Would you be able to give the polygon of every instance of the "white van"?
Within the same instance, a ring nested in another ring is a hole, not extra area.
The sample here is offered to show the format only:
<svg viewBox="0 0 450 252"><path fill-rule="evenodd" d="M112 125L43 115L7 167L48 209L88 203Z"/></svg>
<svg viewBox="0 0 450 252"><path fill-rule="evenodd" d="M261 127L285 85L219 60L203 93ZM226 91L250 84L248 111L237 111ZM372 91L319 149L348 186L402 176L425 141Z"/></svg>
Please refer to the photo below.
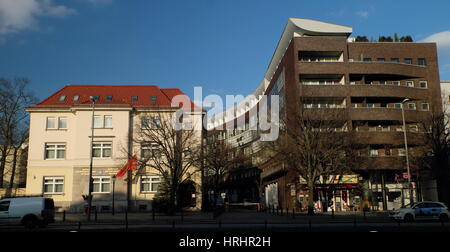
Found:
<svg viewBox="0 0 450 252"><path fill-rule="evenodd" d="M34 228L37 226L42 227L46 227L48 223L53 223L55 214L54 205L53 199L40 197L24 197L22 198L7 198L0 201L0 224L5 225L22 225L28 228Z"/></svg>

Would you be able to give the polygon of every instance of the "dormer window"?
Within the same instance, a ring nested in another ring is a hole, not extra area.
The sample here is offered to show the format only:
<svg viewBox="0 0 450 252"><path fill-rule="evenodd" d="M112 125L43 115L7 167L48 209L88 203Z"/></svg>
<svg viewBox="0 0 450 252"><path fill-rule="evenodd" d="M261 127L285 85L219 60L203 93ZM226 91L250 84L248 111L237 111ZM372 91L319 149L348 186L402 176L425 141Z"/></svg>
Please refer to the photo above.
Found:
<svg viewBox="0 0 450 252"><path fill-rule="evenodd" d="M112 95L109 95L105 97L105 100L110 102L110 101L114 100L113 99Z"/></svg>
<svg viewBox="0 0 450 252"><path fill-rule="evenodd" d="M64 102L65 101L67 96L65 95L61 95L59 98L59 102Z"/></svg>
<svg viewBox="0 0 450 252"><path fill-rule="evenodd" d="M76 102L79 100L80 96L81 95L76 95L73 97L73 101Z"/></svg>
<svg viewBox="0 0 450 252"><path fill-rule="evenodd" d="M100 96L98 95L94 95L96 96L91 96L91 101L95 101L95 102L99 100L100 98Z"/></svg>
<svg viewBox="0 0 450 252"><path fill-rule="evenodd" d="M150 101L152 102L156 102L157 100L157 96L151 96Z"/></svg>
<svg viewBox="0 0 450 252"><path fill-rule="evenodd" d="M132 102L137 102L138 100L138 96L132 96L131 99Z"/></svg>

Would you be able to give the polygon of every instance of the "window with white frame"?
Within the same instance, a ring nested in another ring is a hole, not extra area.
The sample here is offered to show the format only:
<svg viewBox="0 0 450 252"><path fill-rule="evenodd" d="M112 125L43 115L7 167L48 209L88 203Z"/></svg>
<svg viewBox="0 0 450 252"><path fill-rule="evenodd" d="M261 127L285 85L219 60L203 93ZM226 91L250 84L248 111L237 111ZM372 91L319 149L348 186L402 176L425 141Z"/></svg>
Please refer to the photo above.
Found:
<svg viewBox="0 0 450 252"><path fill-rule="evenodd" d="M45 145L45 159L48 160L60 160L65 159L66 149L66 144L60 143L48 143L46 144Z"/></svg>
<svg viewBox="0 0 450 252"><path fill-rule="evenodd" d="M59 117L58 120L58 128L61 129L67 129L67 117Z"/></svg>
<svg viewBox="0 0 450 252"><path fill-rule="evenodd" d="M67 129L67 117L47 117L46 122L46 129L51 130L63 129Z"/></svg>
<svg viewBox="0 0 450 252"><path fill-rule="evenodd" d="M160 157L160 151L157 143L151 143L147 142L141 144L141 157L145 159L148 159L156 157Z"/></svg>
<svg viewBox="0 0 450 252"><path fill-rule="evenodd" d="M104 117L104 128L113 128L112 121L112 116L108 115L107 115L105 116Z"/></svg>
<svg viewBox="0 0 450 252"><path fill-rule="evenodd" d="M93 179L93 192L96 193L110 193L110 191L111 177L107 176L94 176Z"/></svg>
<svg viewBox="0 0 450 252"><path fill-rule="evenodd" d="M419 83L419 87L422 88L426 89L427 87L427 81L420 81Z"/></svg>
<svg viewBox="0 0 450 252"><path fill-rule="evenodd" d="M414 133L418 133L419 129L418 131L418 126L416 125L410 125L409 127L409 131Z"/></svg>
<svg viewBox="0 0 450 252"><path fill-rule="evenodd" d="M158 188L161 182L161 180L159 176L142 176L141 179L141 192L146 193L154 193L158 191Z"/></svg>
<svg viewBox="0 0 450 252"><path fill-rule="evenodd" d="M160 117L157 116L153 117L147 116L141 118L141 128L144 129L157 129L161 128L161 121Z"/></svg>
<svg viewBox="0 0 450 252"><path fill-rule="evenodd" d="M98 158L110 158L112 155L112 142L94 142L93 145L93 157Z"/></svg>
<svg viewBox="0 0 450 252"><path fill-rule="evenodd" d="M408 109L411 110L416 110L416 104L414 103L408 103Z"/></svg>
<svg viewBox="0 0 450 252"><path fill-rule="evenodd" d="M400 81L392 81L392 85L396 86L400 86Z"/></svg>
<svg viewBox="0 0 450 252"><path fill-rule="evenodd" d="M414 81L408 81L406 82L407 86L408 87L414 87Z"/></svg>
<svg viewBox="0 0 450 252"><path fill-rule="evenodd" d="M101 128L103 127L102 116L97 115L95 116L94 117L94 128Z"/></svg>
<svg viewBox="0 0 450 252"><path fill-rule="evenodd" d="M378 157L379 155L378 150L376 149L370 149L369 152L369 156L372 157Z"/></svg>
<svg viewBox="0 0 450 252"><path fill-rule="evenodd" d="M399 109L401 109L402 108L402 104L400 103L396 103L395 105L394 103L394 108Z"/></svg>
<svg viewBox="0 0 450 252"><path fill-rule="evenodd" d="M398 156L406 156L406 152L404 148L399 148L398 151Z"/></svg>
<svg viewBox="0 0 450 252"><path fill-rule="evenodd" d="M43 187L44 193L45 194L62 194L64 189L64 177L44 177L43 181L44 183Z"/></svg>
<svg viewBox="0 0 450 252"><path fill-rule="evenodd" d="M46 124L46 128L49 129L57 129L57 118L55 117L47 117Z"/></svg>
<svg viewBox="0 0 450 252"><path fill-rule="evenodd" d="M429 111L429 107L430 108L428 103L422 103L422 110L427 111Z"/></svg>

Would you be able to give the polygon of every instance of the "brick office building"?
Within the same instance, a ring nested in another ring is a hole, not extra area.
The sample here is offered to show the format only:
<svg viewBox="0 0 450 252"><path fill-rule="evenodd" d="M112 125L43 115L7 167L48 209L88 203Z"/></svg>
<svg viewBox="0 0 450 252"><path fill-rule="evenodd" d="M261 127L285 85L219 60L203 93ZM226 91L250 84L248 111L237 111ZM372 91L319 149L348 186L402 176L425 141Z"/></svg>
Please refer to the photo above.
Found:
<svg viewBox="0 0 450 252"><path fill-rule="evenodd" d="M210 118L211 129L242 116L248 120L249 111L255 108L263 95L279 94L282 107L288 118L293 118L301 110L320 110L337 109L344 110L349 119L344 130L354 130L361 147L359 154L364 160L359 167L351 167L353 174L331 176L319 179L317 187L329 192L321 195L331 202L338 211L350 210L350 206L361 206L364 202L374 209L391 209L409 203L408 189L403 175L406 171L405 143L403 133L402 106L405 106L405 118L407 133L409 155L422 145L420 121L434 111L442 111L436 44L432 43L390 42L357 42L351 38L352 28L323 22L305 19L292 18L289 19L263 80L252 96L223 113ZM305 192L300 179L282 164L258 158L260 142L257 132L246 130L228 130L220 133L231 142L244 138L245 142L234 144L251 152L253 163L262 170L261 176L262 184L261 196L263 203L292 209L296 200L305 200ZM419 181L416 172L419 168L412 162L411 166L416 199L435 200L435 193L431 190L426 190L427 181Z"/></svg>

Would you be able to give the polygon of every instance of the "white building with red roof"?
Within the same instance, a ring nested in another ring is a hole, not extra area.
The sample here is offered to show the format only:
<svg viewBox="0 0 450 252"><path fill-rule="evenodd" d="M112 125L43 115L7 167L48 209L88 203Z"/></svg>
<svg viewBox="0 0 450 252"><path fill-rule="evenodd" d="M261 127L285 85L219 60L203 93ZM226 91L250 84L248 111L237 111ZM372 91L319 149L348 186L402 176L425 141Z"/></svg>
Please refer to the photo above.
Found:
<svg viewBox="0 0 450 252"><path fill-rule="evenodd" d="M156 170L148 169L134 171L131 182L123 178L115 178L115 189L113 194L113 177L125 164L131 152L139 157L144 150L132 140L136 131L144 121L157 122L164 113L172 113L179 109L179 104L172 104L172 99L179 95L184 95L180 89L163 89L156 86L67 85L43 101L27 109L30 115L30 127L27 184L26 189L27 195L40 195L53 198L56 206L62 210L78 212L83 210L86 203L82 196L88 194L88 182L91 154L92 124L94 124L93 147L92 151L93 161L93 205L100 211L110 211L112 207L112 198L114 193L116 211L124 210L128 207L135 210L151 210L152 201L158 191L158 186L161 182L161 177ZM190 186L184 196L192 198L192 207L199 208L201 203L201 176L194 166L189 174ZM185 96L185 102L190 110L188 114L191 121L201 125L205 112L196 106ZM199 143L202 137L202 130L198 130L197 134ZM94 112L90 96L95 98ZM159 147L152 145L155 150Z"/></svg>

